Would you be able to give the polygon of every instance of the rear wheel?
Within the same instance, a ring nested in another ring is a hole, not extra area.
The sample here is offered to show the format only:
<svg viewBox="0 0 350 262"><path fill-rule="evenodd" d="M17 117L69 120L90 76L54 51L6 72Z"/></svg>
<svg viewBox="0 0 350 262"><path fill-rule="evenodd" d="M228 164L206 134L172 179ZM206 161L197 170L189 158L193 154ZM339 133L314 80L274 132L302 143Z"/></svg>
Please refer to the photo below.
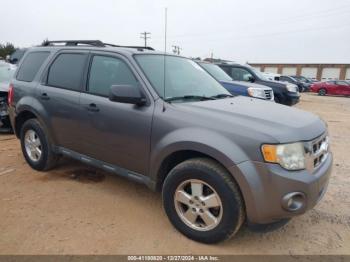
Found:
<svg viewBox="0 0 350 262"><path fill-rule="evenodd" d="M20 134L21 146L23 154L28 164L34 169L41 171L48 170L52 168L56 163L58 159L58 155L54 153L47 137L40 123L37 119L28 119L23 125L21 129Z"/></svg>
<svg viewBox="0 0 350 262"><path fill-rule="evenodd" d="M170 172L165 181L162 192L164 208L172 224L182 233L191 239L201 242L208 243L215 243L226 239L234 235L240 228L245 218L245 214L243 200L239 189L232 177L223 167L213 160L204 158L198 158L189 160L179 164Z"/></svg>
<svg viewBox="0 0 350 262"><path fill-rule="evenodd" d="M327 92L326 90L322 88L322 89L319 90L318 93L320 96L324 96L328 93Z"/></svg>

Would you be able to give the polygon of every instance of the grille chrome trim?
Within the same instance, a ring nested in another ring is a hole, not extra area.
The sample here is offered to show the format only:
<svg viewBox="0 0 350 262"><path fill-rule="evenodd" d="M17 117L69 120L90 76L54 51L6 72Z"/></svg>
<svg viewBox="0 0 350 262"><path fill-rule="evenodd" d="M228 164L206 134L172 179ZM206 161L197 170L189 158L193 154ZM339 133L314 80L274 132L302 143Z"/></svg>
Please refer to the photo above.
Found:
<svg viewBox="0 0 350 262"><path fill-rule="evenodd" d="M268 100L273 100L274 98L273 90L269 89L264 89L265 98Z"/></svg>
<svg viewBox="0 0 350 262"><path fill-rule="evenodd" d="M324 161L328 158L329 152L329 138L328 133L324 133L324 134L317 138L309 142L305 142L306 162L306 169L312 173L319 168Z"/></svg>

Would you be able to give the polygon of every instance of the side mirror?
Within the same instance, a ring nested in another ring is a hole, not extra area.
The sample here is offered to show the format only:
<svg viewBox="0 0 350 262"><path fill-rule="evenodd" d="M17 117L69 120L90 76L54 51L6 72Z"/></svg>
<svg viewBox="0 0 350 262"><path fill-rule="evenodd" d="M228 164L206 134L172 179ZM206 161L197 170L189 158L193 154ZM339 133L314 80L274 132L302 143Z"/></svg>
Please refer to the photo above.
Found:
<svg viewBox="0 0 350 262"><path fill-rule="evenodd" d="M251 75L250 75L246 77L247 81L251 82L251 83L255 82L255 78Z"/></svg>
<svg viewBox="0 0 350 262"><path fill-rule="evenodd" d="M144 105L147 101L144 95L140 92L139 88L136 87L132 85L112 85L110 89L109 98L109 100L116 102L122 103L133 104L140 106Z"/></svg>

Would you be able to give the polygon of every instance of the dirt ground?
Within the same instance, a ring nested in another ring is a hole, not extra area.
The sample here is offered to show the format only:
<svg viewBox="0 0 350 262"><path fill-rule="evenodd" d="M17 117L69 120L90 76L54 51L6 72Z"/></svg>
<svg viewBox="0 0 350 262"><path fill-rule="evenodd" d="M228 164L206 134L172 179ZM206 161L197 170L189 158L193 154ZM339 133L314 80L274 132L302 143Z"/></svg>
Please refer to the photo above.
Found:
<svg viewBox="0 0 350 262"><path fill-rule="evenodd" d="M0 254L287 254L291 255L302 254L350 254L350 102L350 98L342 97L320 97L313 94L302 94L302 101L296 107L318 114L328 122L331 139L331 146L335 158L333 172L328 190L324 198L314 209L299 217L293 219L286 225L273 231L265 232L249 229L245 225L233 239L216 245L205 245L189 240L176 231L169 222L162 208L160 194L152 192L145 187L116 176L97 171L71 160L63 160L59 167L48 173L35 172L26 164L21 152L19 142L13 135L0 135Z"/></svg>

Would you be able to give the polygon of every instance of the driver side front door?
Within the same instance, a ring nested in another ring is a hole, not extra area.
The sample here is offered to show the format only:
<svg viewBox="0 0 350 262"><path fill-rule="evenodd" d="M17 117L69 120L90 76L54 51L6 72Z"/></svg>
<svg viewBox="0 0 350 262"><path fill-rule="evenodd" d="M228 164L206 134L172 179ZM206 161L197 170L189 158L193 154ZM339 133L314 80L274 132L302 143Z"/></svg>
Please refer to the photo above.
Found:
<svg viewBox="0 0 350 262"><path fill-rule="evenodd" d="M100 52L91 55L90 68L87 80L87 90L81 96L81 110L84 111L84 119L80 129L83 130L84 149L82 153L88 156L112 165L117 168L121 168L129 170L139 174L147 174L149 160L152 118L154 105L137 75L127 60L120 56ZM142 106L116 102L109 100L109 93L112 85L129 85L137 88L148 97L148 101L146 105Z"/></svg>

